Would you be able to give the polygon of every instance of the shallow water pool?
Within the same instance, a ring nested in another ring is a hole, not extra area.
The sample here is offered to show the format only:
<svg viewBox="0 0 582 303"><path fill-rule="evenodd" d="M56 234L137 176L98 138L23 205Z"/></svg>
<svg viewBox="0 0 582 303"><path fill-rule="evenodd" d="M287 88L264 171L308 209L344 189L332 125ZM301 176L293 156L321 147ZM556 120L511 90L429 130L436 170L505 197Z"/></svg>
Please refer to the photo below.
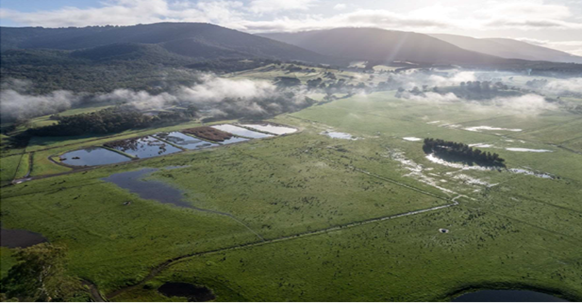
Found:
<svg viewBox="0 0 582 303"><path fill-rule="evenodd" d="M93 166L111 164L129 161L132 159L119 153L99 147L95 147L93 148L89 148L68 152L60 156L60 161L65 164L75 166Z"/></svg>

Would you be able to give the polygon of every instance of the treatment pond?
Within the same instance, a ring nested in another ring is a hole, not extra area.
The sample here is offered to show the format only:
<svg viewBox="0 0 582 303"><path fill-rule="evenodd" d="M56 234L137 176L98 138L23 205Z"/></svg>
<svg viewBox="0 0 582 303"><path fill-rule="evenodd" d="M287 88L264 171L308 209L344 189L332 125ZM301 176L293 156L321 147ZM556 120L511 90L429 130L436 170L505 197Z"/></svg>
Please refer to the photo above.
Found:
<svg viewBox="0 0 582 303"><path fill-rule="evenodd" d="M131 158L125 156L119 153L102 148L98 147L95 147L72 151L64 154L60 156L60 161L65 164L73 166L91 166L111 164L123 162L131 160Z"/></svg>

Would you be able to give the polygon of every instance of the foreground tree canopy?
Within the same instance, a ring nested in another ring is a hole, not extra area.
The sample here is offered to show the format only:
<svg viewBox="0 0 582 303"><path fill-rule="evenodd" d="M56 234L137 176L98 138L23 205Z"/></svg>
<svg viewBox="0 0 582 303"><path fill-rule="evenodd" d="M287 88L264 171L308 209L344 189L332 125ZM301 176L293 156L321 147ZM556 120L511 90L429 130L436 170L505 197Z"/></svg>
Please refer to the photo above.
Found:
<svg viewBox="0 0 582 303"><path fill-rule="evenodd" d="M86 301L87 296L79 279L66 275L66 248L48 243L43 243L31 247L17 250L15 254L18 264L12 267L6 277L1 281L0 290L2 294L2 301L8 300L29 301Z"/></svg>

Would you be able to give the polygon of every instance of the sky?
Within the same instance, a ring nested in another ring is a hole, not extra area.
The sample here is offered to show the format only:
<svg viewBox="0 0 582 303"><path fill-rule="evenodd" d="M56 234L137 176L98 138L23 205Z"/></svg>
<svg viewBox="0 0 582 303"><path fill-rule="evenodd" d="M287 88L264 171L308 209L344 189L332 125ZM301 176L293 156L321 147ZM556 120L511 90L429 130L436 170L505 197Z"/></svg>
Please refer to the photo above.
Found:
<svg viewBox="0 0 582 303"><path fill-rule="evenodd" d="M267 32L290 32L341 27L370 27L426 33L448 33L483 38L512 38L582 56L582 0L397 0L360 0L356 1L332 0L117 0L2 0L0 7L0 25L7 26L79 27L101 25L129 25L162 22L207 22L250 33Z"/></svg>

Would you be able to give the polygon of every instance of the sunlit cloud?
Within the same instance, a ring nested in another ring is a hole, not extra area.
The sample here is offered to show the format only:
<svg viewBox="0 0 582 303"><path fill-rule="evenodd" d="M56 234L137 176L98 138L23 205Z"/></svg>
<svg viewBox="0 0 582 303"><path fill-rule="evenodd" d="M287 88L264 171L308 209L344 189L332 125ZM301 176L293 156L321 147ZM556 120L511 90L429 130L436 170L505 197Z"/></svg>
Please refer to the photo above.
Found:
<svg viewBox="0 0 582 303"><path fill-rule="evenodd" d="M249 10L254 13L260 13L258 14L294 10L306 10L314 4L315 0L252 0L249 6Z"/></svg>
<svg viewBox="0 0 582 303"><path fill-rule="evenodd" d="M162 22L207 22L252 33L285 31L290 32L341 27L375 27L387 29L433 33L447 31L468 31L475 33L490 31L513 30L524 32L554 31L559 30L573 31L582 30L582 19L576 16L568 5L547 4L539 0L526 1L522 0L488 0L479 5L474 2L461 1L458 5L447 2L433 4L405 12L383 9L367 9L341 3L326 3L331 9L326 10L324 14L314 8L323 7L323 0L252 0L248 1L224 0L205 0L199 1L173 0L107 0L98 7L80 8L69 6L51 10L24 12L4 8L0 10L0 18L20 25L53 27L107 25L129 25ZM579 54L581 47L571 46L567 50ZM565 50L567 45L562 45L560 49Z"/></svg>

